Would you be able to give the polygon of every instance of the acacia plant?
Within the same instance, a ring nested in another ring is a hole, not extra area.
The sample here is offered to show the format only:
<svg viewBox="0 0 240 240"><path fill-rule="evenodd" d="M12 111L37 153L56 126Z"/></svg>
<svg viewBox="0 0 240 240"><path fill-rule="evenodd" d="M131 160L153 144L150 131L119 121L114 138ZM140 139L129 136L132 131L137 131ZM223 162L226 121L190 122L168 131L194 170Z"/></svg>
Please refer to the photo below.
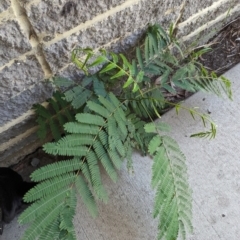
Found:
<svg viewBox="0 0 240 240"><path fill-rule="evenodd" d="M33 203L20 215L19 223L31 223L22 239L76 239L73 223L78 193L89 212L93 216L97 216L98 211L96 201L102 201L107 202L108 197L101 179L100 164L106 170L106 174L116 183L118 172L126 158L128 169L132 168L131 156L134 149L138 149L144 154L148 154L153 157L152 174L152 186L156 191L153 217L159 219L159 228L158 239L173 240L180 236L186 240L186 233L192 231L191 217L192 213L192 200L184 154L180 150L176 141L163 133L171 127L165 123L154 120L160 116L163 109L171 105L176 108L176 113L183 107L180 103L168 102L165 97L166 91L175 94L180 88L190 92L203 91L214 93L220 96L225 94L231 99L230 81L223 77L218 78L214 72L209 73L197 60L205 50L186 55L172 36L168 34L158 25L149 26L143 46L136 48L136 58L130 61L124 54L118 54L104 50L95 53L92 49L75 49L72 53L72 60L86 75L78 84L68 79L56 77L53 82L58 89L49 102L48 109L40 105L35 105L35 109L38 116L39 135L43 140L50 131L55 141L44 144L43 148L45 152L54 155L65 156L65 160L47 165L33 172L31 179L39 184L25 195L24 201ZM210 126L209 130L195 134L194 136L214 138L216 131L215 123L206 115L200 113L193 109L186 109L193 118L198 116L202 119L204 126ZM180 54L173 55L174 48ZM92 68L99 69L92 74ZM79 57L85 54L85 58Z"/></svg>

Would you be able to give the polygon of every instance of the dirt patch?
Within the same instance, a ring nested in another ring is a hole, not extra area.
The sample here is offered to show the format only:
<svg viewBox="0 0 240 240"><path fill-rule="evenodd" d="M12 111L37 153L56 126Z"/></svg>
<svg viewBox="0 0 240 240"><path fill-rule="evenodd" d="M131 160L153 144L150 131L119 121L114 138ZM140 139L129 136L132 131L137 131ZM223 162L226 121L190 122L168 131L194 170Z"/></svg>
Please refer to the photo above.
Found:
<svg viewBox="0 0 240 240"><path fill-rule="evenodd" d="M200 61L208 70L213 71L220 75L240 62L240 17L225 26L222 30L211 39L208 43L212 50L207 53L203 55ZM56 157L49 155L45 153L40 148L37 151L27 156L20 162L14 166L12 168L21 174L25 180L30 181L29 174L38 168L47 164L52 163L58 160ZM181 90L175 95L170 94L169 96L166 96L168 100L175 102L178 101L183 100L190 96L188 92ZM35 160L39 160L39 164L34 167L31 163Z"/></svg>
<svg viewBox="0 0 240 240"><path fill-rule="evenodd" d="M225 26L215 37L211 39L208 43L212 49L212 50L202 56L201 62L205 67L211 71L215 71L219 76L231 68L235 65L240 62L240 17Z"/></svg>
<svg viewBox="0 0 240 240"><path fill-rule="evenodd" d="M47 154L40 148L34 152L25 157L24 159L17 164L11 167L13 169L19 173L23 178L26 181L30 181L30 174L37 169L45 165L56 162L57 161L57 157ZM33 164L37 162L39 162L37 165Z"/></svg>

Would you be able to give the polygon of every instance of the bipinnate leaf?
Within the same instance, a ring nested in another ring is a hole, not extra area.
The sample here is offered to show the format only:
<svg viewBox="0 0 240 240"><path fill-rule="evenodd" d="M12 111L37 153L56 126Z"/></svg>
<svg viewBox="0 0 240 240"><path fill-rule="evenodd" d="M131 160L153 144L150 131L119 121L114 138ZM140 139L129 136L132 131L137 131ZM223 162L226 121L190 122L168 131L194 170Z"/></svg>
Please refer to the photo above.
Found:
<svg viewBox="0 0 240 240"><path fill-rule="evenodd" d="M203 54L205 50L200 51L186 59L180 45L175 38L175 24L170 29L170 35L158 25L149 26L143 46L140 43L136 50L136 58L130 61L124 54L120 53L109 52L105 49L101 49L96 55L93 49L74 49L72 53L72 62L87 75L76 82L61 78L55 79L55 84L62 89L68 88L64 93L59 91L53 94L53 98L48 100L48 105L39 105L33 106L38 116L37 121L39 127L38 134L44 140L50 133L56 140L43 145L44 152L58 156L65 156L66 160L57 162L39 169L32 174L32 180L40 182L25 195L24 200L33 203L20 217L20 223L32 223L22 239L48 240L57 239L75 240L76 236L72 222L76 205L76 191L92 216L97 216L97 200L107 202L108 196L102 181L101 165L112 181L116 182L118 170L121 169L124 159L127 159L127 166L132 171L132 163L131 156L133 149L138 149L144 154L148 153L153 157L152 174L152 186L156 192L153 216L159 218L159 230L158 239L175 240L180 236L184 240L188 229L192 230L191 218L192 210L191 191L188 182L187 167L185 161L185 157L174 140L169 137L158 135L165 131L169 131L169 126L165 123L152 120L160 117L166 107L174 106L177 112L184 107L178 102L170 102L178 93L179 89L194 92L199 90L213 93L219 96L226 96L232 99L231 82L224 77L220 77L204 68L196 59ZM206 116L190 108L189 113L194 119L199 115L204 125L211 124L211 130L194 134L190 136L214 138L216 134L216 125ZM90 66L100 70L91 75ZM172 53L176 50L181 54L180 58ZM146 123L150 118L153 123ZM110 92L114 91L117 95Z"/></svg>
<svg viewBox="0 0 240 240"><path fill-rule="evenodd" d="M149 153L153 156L152 177L152 185L156 192L154 208L154 212L153 213L154 217L159 217L159 232L158 239L164 239L168 240L177 239L178 235L185 236L186 229L192 230L191 218L192 216L192 204L191 191L188 183L187 168L185 161L185 157L174 140L167 136L161 136L157 135L149 142Z"/></svg>

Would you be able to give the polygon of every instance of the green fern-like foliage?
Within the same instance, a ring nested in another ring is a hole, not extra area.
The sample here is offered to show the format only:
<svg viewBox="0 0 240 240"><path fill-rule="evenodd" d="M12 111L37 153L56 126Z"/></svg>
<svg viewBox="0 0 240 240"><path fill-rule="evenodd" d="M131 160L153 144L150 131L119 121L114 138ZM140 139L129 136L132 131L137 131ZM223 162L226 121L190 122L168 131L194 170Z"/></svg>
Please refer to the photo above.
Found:
<svg viewBox="0 0 240 240"><path fill-rule="evenodd" d="M123 54L118 54L104 50L100 50L100 55L94 61L90 59L95 55L92 49L75 49L75 52L83 53L87 54L86 59L82 61L78 59L78 67L86 70L92 67L98 67L104 65L98 74L98 79L105 79L105 84L110 83L116 85L119 81L122 82L121 88L122 90L118 97L124 99L129 99L129 108L140 117L149 118L149 115L159 117L158 111L166 106L166 102L163 92L169 92L176 95L178 89L183 89L190 92L203 91L216 94L218 96L226 96L231 99L232 95L230 81L224 77L219 77L213 72L209 72L196 60L204 53L203 49L192 54L182 52L179 45L175 42L171 42L166 32L159 26L159 25L155 25L149 27L143 48L139 47L136 48L136 58L130 62ZM181 53L179 58L174 56L171 50L175 45ZM74 59L78 58L76 53Z"/></svg>
<svg viewBox="0 0 240 240"><path fill-rule="evenodd" d="M121 168L123 159L129 156L129 149L131 146L131 137L133 129L132 125L127 119L124 112L122 103L110 92L105 98L101 96L95 101L87 101L87 113L82 113L76 114L76 121L64 124L64 130L67 134L56 142L44 144L44 150L48 153L55 155L67 156L71 158L66 161L61 161L41 168L33 173L31 177L34 181L41 182L34 188L29 191L23 199L27 202L35 202L21 216L19 220L22 223L33 223L26 232L23 239L34 239L46 233L52 235L52 227L56 227L57 223L60 224L58 230L62 234L73 237L73 228L72 221L75 211L75 189L77 190L90 213L94 216L97 214L96 199L106 202L108 198L101 179L100 168L100 164L102 165L111 179L116 182L117 178L117 174L116 170Z"/></svg>
<svg viewBox="0 0 240 240"><path fill-rule="evenodd" d="M39 128L37 133L40 139L45 139L49 131L50 131L55 140L57 140L61 138L61 134L64 133L63 125L67 122L73 120L76 113L76 112L72 110L72 106L66 101L63 99L64 95L64 94L58 91L57 91L53 94L53 98L48 99L48 107L45 107L40 104L34 104L33 108L38 116L37 121Z"/></svg>
<svg viewBox="0 0 240 240"><path fill-rule="evenodd" d="M34 104L33 107L38 117L37 122L39 126L37 133L40 139L45 139L48 133L50 132L55 140L59 140L61 137L61 135L65 133L63 126L66 122L74 121L75 116L78 112L82 112L86 104L89 99L96 99L100 95L105 97L107 93L104 84L94 75L84 77L80 85L76 84L74 81L60 77L56 77L53 79L53 83L59 90L54 93L52 98L47 100L49 106L45 107L40 104ZM67 89L63 94L60 88L65 88ZM92 91L90 88L92 85Z"/></svg>
<svg viewBox="0 0 240 240"><path fill-rule="evenodd" d="M159 217L159 232L158 239L164 239L168 240L175 239L180 235L182 239L186 239L186 229L192 231L191 216L192 201L190 188L188 184L187 167L185 163L185 157L180 150L176 142L168 136L155 136L151 141L149 145L149 153L153 156L152 179L152 186L156 189L156 193L154 211L154 217Z"/></svg>
<svg viewBox="0 0 240 240"><path fill-rule="evenodd" d="M175 240L180 236L186 240L186 232L192 232L191 216L192 206L191 191L188 183L187 168L183 154L174 140L161 134L169 130L169 126L161 122L154 122L155 118L160 116L162 110L169 105L175 107L177 114L181 109L187 110L193 118L200 117L204 126L210 125L210 130L191 135L193 136L214 138L216 134L216 127L212 120L207 115L199 113L194 109L187 109L179 103L172 103L165 100L165 92L175 94L180 88L194 93L199 90L213 93L219 96L227 95L231 99L231 88L230 81L223 77L218 78L214 73L210 73L201 65L197 62L197 58L205 51L201 50L190 55L182 51L180 45L158 25L149 26L144 43L136 48L136 58L130 60L124 55L102 50L96 55L92 49L75 49L72 54L72 60L86 75L79 84L64 78L54 78L53 83L59 90L54 94L53 98L48 100L50 106L35 105L35 109L38 116L39 136L45 138L50 131L56 141L45 144L43 148L45 152L54 155L65 156L66 160L57 162L43 167L35 171L31 176L32 180L39 183L25 195L24 201L32 203L19 218L20 223L31 223L22 239L76 239L72 221L75 213L77 193L80 197L93 218L98 215L97 200L107 202L108 197L101 179L100 167L103 166L107 175L116 183L118 172L126 158L128 169L132 171L132 162L131 158L133 149L138 149L144 154L149 154L153 157L152 178L152 186L156 191L154 210L154 217L159 217L159 230L158 239ZM91 67L100 68L96 74L90 74ZM180 54L172 55L173 49L177 49ZM86 55L85 59L78 58L81 53Z"/></svg>

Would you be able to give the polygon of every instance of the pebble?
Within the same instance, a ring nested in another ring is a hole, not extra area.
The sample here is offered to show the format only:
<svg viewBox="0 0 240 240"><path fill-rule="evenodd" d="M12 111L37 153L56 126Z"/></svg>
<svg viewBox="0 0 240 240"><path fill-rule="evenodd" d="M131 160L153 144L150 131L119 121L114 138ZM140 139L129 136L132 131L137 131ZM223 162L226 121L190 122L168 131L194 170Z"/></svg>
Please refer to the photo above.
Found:
<svg viewBox="0 0 240 240"><path fill-rule="evenodd" d="M31 164L33 167L37 167L40 161L38 158L34 158L31 160Z"/></svg>

